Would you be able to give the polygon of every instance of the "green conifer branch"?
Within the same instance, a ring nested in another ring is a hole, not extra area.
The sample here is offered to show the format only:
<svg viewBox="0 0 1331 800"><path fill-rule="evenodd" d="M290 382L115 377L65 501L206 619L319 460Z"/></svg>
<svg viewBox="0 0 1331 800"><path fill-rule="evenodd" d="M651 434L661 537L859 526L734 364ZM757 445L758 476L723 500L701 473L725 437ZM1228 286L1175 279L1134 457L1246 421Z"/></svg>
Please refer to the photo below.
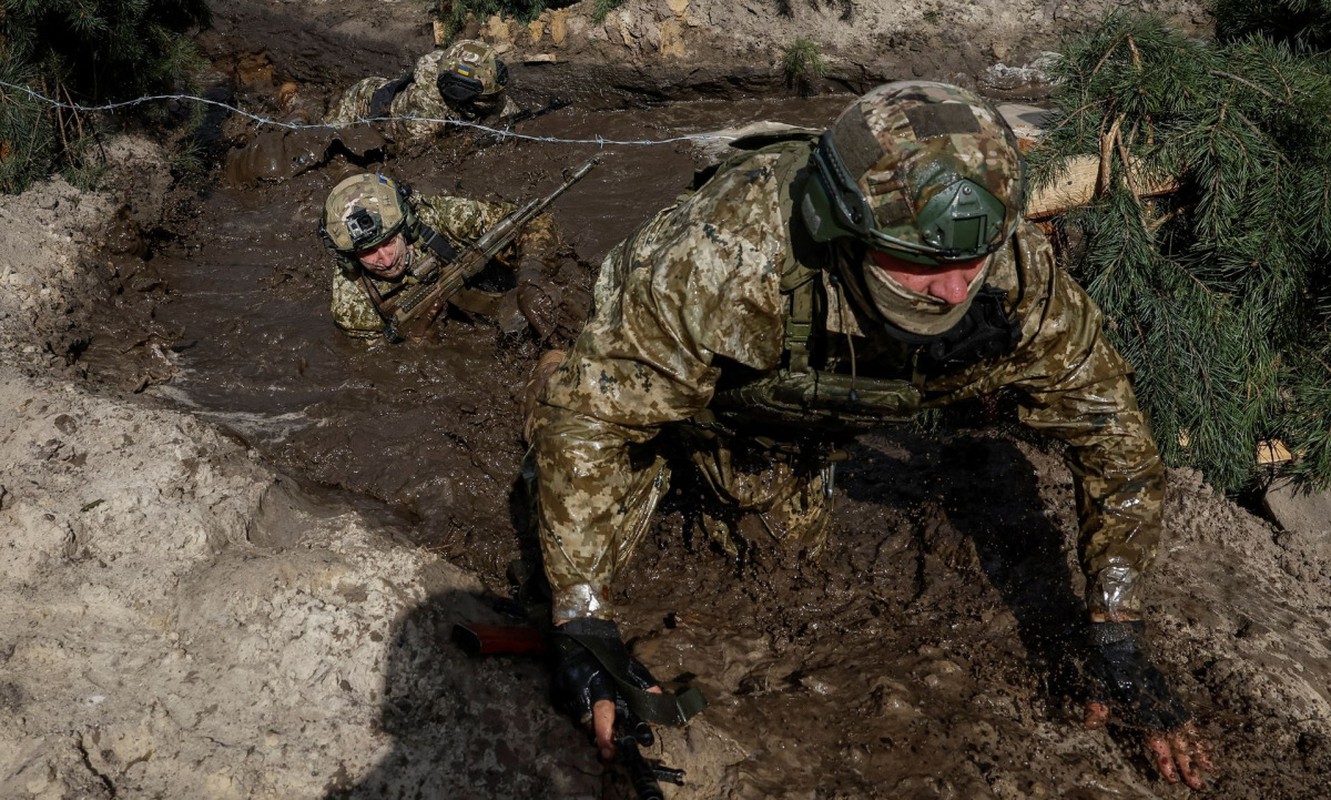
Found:
<svg viewBox="0 0 1331 800"><path fill-rule="evenodd" d="M46 96L77 103L114 101L167 90L185 84L200 62L189 35L211 21L206 0L0 0L0 16L4 22L4 47L0 49L0 72L10 82L28 86ZM82 138L93 121L64 109L54 109L25 97L0 110L0 152L8 151L12 157L0 158L0 191L16 191L62 162L72 165L78 161Z"/></svg>
<svg viewBox="0 0 1331 800"><path fill-rule="evenodd" d="M1035 184L1057 179L1060 167L1070 155L1099 154L1102 169L1097 195L1089 206L1068 214L1061 224L1079 231L1084 246L1067 261L1106 314L1108 334L1136 369L1139 398L1150 414L1167 463L1199 467L1219 488L1238 490L1266 476L1255 462L1257 444L1278 435L1297 458L1283 470L1311 483L1331 485L1331 391L1326 391L1331 349L1331 283L1326 267L1331 251L1331 161L1324 143L1331 134L1331 68L1325 55L1276 36L1247 35L1206 43L1190 39L1158 18L1111 15L1095 30L1067 43L1054 69L1059 117L1030 159ZM1328 4L1308 2L1303 11L1327 14ZM1164 195L1144 187L1172 186Z"/></svg>

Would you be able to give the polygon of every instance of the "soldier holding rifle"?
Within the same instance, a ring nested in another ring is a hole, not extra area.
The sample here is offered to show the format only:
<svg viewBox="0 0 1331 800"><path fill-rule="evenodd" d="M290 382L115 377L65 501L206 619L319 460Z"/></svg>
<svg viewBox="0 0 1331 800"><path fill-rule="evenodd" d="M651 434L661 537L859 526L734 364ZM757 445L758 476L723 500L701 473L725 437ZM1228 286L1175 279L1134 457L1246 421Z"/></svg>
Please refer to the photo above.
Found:
<svg viewBox="0 0 1331 800"><path fill-rule="evenodd" d="M507 332L529 325L542 340L553 331L553 310L558 292L549 286L558 240L545 208L594 166L590 160L567 178L554 192L520 207L449 196L420 196L388 176L372 173L353 174L336 185L327 198L319 231L326 246L337 256L338 268L333 277L331 310L334 323L346 334L361 338L387 337L390 342L422 337L449 303L465 312L496 319Z"/></svg>

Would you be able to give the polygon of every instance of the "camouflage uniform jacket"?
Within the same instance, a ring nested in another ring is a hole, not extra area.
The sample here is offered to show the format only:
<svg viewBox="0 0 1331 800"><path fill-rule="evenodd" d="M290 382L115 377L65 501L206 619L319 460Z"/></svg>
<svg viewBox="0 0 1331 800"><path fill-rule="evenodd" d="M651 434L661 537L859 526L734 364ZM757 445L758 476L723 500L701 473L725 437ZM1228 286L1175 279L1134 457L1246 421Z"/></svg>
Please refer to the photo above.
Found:
<svg viewBox="0 0 1331 800"><path fill-rule="evenodd" d="M416 197L411 200L414 210L420 221L432 228L457 249L461 250L476 240L515 208L511 204L487 202L449 196ZM347 260L339 258L340 268L333 272L331 314L336 325L345 333L360 338L371 338L383 335L384 321L358 281L363 270ZM557 240L550 218L542 214L529 223L513 243L494 259L500 266L515 270L523 261L543 259L554 251ZM409 276L392 282L369 278L382 297L387 298L415 280ZM409 242L410 257L414 263L431 255L422 241Z"/></svg>
<svg viewBox="0 0 1331 800"><path fill-rule="evenodd" d="M632 476L644 469L643 446L668 424L688 419L707 407L726 371L771 372L782 364L788 300L781 287L783 268L792 261L790 227L789 178L780 175L778 153L763 151L719 173L693 195L659 213L607 256L596 286L594 314L541 395L535 440L540 532L556 622L581 616L610 617L609 589L616 568L627 559L621 537L645 484ZM907 364L899 375L916 383L926 407L943 405L1008 387L1020 393L1022 422L1068 442L1080 522L1080 559L1088 580L1087 599L1091 611L1113 614L1140 610L1137 580L1153 559L1161 527L1164 471L1144 414L1138 410L1130 384L1130 368L1103 336L1099 309L1054 261L1050 244L1038 230L1024 221L992 266L988 283L1006 292L1006 307L1020 318L1020 337L1011 353L929 378ZM859 369L890 372L901 346L867 320L844 320L842 329L855 332Z"/></svg>
<svg viewBox="0 0 1331 800"><path fill-rule="evenodd" d="M448 105L438 91L437 82L446 50L436 49L417 60L410 83L394 95L386 113L375 115L371 113L371 101L377 90L394 80L377 76L364 78L351 86L333 105L325 122L333 124L347 124L376 116L409 117L454 121L467 119L463 114ZM394 129L396 137L403 139L426 139L432 135L444 133L449 126L438 122L414 121L397 122ZM499 113L474 121L489 125L497 125L518 114L520 110L510 97L505 96L504 104Z"/></svg>

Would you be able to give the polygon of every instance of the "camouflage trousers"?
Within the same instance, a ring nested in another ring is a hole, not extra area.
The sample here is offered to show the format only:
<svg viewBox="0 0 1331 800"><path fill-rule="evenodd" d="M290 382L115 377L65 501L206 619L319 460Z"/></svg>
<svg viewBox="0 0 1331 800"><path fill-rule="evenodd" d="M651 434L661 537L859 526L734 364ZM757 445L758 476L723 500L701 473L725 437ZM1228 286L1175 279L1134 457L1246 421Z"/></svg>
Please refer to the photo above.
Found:
<svg viewBox="0 0 1331 800"><path fill-rule="evenodd" d="M824 547L830 526L833 501L831 490L833 465L816 454L786 453L743 440L718 436L702 439L678 431L673 433L675 449L691 463L700 482L710 491L700 494L694 519L703 532L732 555L738 554L737 534L752 527L742 525L747 520L757 521L760 531L781 544L815 555Z"/></svg>
<svg viewBox="0 0 1331 800"><path fill-rule="evenodd" d="M833 465L818 455L779 452L756 444L720 435L701 435L686 423L667 427L648 443L637 446L623 509L624 515L614 541L608 543L612 574L628 563L636 547L649 530L654 513L673 482L693 492L686 515L696 530L736 557L744 547L744 539L756 534L815 557L827 541L833 509L832 482ZM540 413L528 418L525 428L530 436L540 426ZM538 479L540 463L532 463L526 468L531 478Z"/></svg>

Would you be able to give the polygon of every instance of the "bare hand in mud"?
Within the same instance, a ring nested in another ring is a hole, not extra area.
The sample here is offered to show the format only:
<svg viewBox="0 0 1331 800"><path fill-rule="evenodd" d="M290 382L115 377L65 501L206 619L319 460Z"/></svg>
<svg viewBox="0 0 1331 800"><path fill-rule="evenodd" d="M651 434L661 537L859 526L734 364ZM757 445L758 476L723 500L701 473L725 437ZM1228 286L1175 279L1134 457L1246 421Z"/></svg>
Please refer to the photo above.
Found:
<svg viewBox="0 0 1331 800"><path fill-rule="evenodd" d="M1213 744L1202 736L1192 721L1187 721L1177 728L1169 732L1145 731L1145 743L1148 751L1162 777L1169 783L1177 783L1181 781L1194 790L1204 789L1206 773L1215 773L1215 768L1212 758ZM1111 712L1106 704L1093 701L1088 703L1083 725L1089 729L1099 729L1105 726Z"/></svg>
<svg viewBox="0 0 1331 800"><path fill-rule="evenodd" d="M594 705L592 711L592 724L596 742L601 758L606 761L612 760L616 753L613 733L616 711L616 703L611 700L599 700Z"/></svg>
<svg viewBox="0 0 1331 800"><path fill-rule="evenodd" d="M617 753L615 742L614 726L616 721L616 703L612 700L598 700L593 704L592 713L592 725L596 743L601 757L604 761L610 761L614 759ZM654 694L662 694L661 686L652 686L646 690Z"/></svg>

